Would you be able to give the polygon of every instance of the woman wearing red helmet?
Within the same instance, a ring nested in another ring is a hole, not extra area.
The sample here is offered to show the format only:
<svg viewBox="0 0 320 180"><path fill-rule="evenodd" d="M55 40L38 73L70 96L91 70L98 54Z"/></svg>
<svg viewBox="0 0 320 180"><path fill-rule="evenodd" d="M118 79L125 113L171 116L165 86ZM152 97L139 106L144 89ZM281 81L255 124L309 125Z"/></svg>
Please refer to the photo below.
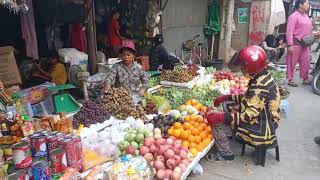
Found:
<svg viewBox="0 0 320 180"><path fill-rule="evenodd" d="M280 96L278 87L274 80L267 70L267 56L264 50L258 46L248 46L233 56L229 64L229 68L234 71L241 70L246 75L250 76L248 91L243 95L221 96L216 99L214 103L215 106L219 106L223 102L230 100L240 105L238 113L217 112L207 115L207 122L213 125L213 131L216 142L216 146L218 153L213 154L208 154L207 158L211 160L233 160L234 156L231 147L230 148L228 137L231 133L230 124L235 130L237 138L253 145L265 145L272 144L276 141L275 132L278 126L280 119Z"/></svg>

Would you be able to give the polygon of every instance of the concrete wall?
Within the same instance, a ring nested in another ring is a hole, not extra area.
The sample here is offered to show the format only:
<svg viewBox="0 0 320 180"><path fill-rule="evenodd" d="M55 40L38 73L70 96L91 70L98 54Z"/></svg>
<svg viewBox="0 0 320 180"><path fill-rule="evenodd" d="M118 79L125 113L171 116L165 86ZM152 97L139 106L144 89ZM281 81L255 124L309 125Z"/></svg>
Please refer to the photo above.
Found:
<svg viewBox="0 0 320 180"><path fill-rule="evenodd" d="M203 41L203 30L207 13L207 0L169 0L166 8L163 13L162 20L163 26L162 28L165 40L164 44L167 48L167 50L173 52L177 52L177 55L181 56L181 50L182 42L186 41L186 40L190 39L197 34L201 34L201 38L199 38L199 41ZM165 0L162 0L163 4L165 3Z"/></svg>
<svg viewBox="0 0 320 180"><path fill-rule="evenodd" d="M235 1L234 14L234 19L236 31L233 31L232 34L232 38L231 47L235 49L235 50L239 50L244 47L247 46L249 37L249 24L250 22L243 24L239 24L238 21L238 8L248 8L249 14L250 14L251 3L245 3L241 1Z"/></svg>

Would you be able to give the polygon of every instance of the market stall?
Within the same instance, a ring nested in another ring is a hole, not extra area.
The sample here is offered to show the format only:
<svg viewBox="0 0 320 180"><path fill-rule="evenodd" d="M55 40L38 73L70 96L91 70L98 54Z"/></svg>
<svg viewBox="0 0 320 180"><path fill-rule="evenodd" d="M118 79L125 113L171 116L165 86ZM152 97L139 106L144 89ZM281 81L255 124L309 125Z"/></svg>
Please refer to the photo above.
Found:
<svg viewBox="0 0 320 180"><path fill-rule="evenodd" d="M159 86L164 80L170 82L165 87L161 86L152 93L147 93L142 101L137 102L125 88L113 88L102 93L102 98L84 101L78 112L71 114L47 115L31 118L23 114L15 113L13 117L11 113L3 112L0 120L1 124L0 151L0 178L16 179L21 178L28 179L32 177L36 179L135 179L186 179L192 170L214 145L214 140L211 127L204 119L205 114L218 110L222 107L212 107L213 100L222 94L242 94L246 92L249 80L241 75L223 71L217 72L212 68L204 68L193 65L188 67L178 66L173 70L162 72L159 77L152 77L149 86ZM198 77L193 87L185 87L177 86L177 83L188 83L193 80ZM272 73L278 82L284 77L277 72Z"/></svg>

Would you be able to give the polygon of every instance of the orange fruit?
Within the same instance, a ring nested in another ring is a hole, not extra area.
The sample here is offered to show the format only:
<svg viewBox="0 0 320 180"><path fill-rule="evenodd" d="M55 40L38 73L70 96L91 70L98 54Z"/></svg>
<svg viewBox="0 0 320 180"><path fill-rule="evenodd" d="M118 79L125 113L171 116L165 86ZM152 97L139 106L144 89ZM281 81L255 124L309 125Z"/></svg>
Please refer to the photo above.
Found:
<svg viewBox="0 0 320 180"><path fill-rule="evenodd" d="M198 135L199 134L199 130L197 128L193 128L191 131L192 135Z"/></svg>
<svg viewBox="0 0 320 180"><path fill-rule="evenodd" d="M199 135L202 140L205 140L203 139L207 138L207 133L203 131L202 132L201 131Z"/></svg>
<svg viewBox="0 0 320 180"><path fill-rule="evenodd" d="M190 142L192 143L189 143L189 148L196 148L197 146L198 145L194 142Z"/></svg>
<svg viewBox="0 0 320 180"><path fill-rule="evenodd" d="M198 144L197 147L196 147L199 152L200 152L206 147L202 144Z"/></svg>
<svg viewBox="0 0 320 180"><path fill-rule="evenodd" d="M212 127L207 126L206 130L208 134L209 133L212 133L211 128Z"/></svg>
<svg viewBox="0 0 320 180"><path fill-rule="evenodd" d="M184 139L188 139L189 134L188 133L187 131L182 131L180 135L180 138Z"/></svg>
<svg viewBox="0 0 320 180"><path fill-rule="evenodd" d="M198 132L202 132L203 131L203 127L200 125L196 128L200 131Z"/></svg>
<svg viewBox="0 0 320 180"><path fill-rule="evenodd" d="M178 129L182 128L182 124L179 122L175 122L174 124L174 128Z"/></svg>
<svg viewBox="0 0 320 180"><path fill-rule="evenodd" d="M190 121L191 120L190 116L186 116L185 119L185 121Z"/></svg>
<svg viewBox="0 0 320 180"><path fill-rule="evenodd" d="M188 140L191 144L191 142L195 142L195 137L193 135L189 135L188 138Z"/></svg>
<svg viewBox="0 0 320 180"><path fill-rule="evenodd" d="M197 135L196 137L195 135L195 141L198 145L200 143L202 139L201 138L201 137Z"/></svg>
<svg viewBox="0 0 320 180"><path fill-rule="evenodd" d="M199 127L200 123L196 122L194 123L194 127Z"/></svg>
<svg viewBox="0 0 320 180"><path fill-rule="evenodd" d="M194 99L191 99L190 101L193 107L194 106L199 103L198 102L198 101Z"/></svg>
<svg viewBox="0 0 320 180"><path fill-rule="evenodd" d="M173 132L173 136L176 136L174 137L179 138L181 134L181 130L179 129L174 129Z"/></svg>
<svg viewBox="0 0 320 180"><path fill-rule="evenodd" d="M199 115L197 118L197 122L202 123L203 121L203 117Z"/></svg>
<svg viewBox="0 0 320 180"><path fill-rule="evenodd" d="M194 108L198 110L199 112L201 108L201 105L200 104L196 104L195 106L194 104Z"/></svg>
<svg viewBox="0 0 320 180"><path fill-rule="evenodd" d="M173 128L169 128L168 131L168 133L171 137L173 134Z"/></svg>
<svg viewBox="0 0 320 180"><path fill-rule="evenodd" d="M184 142L183 140L182 146L188 148L190 144L189 142L185 140Z"/></svg>
<svg viewBox="0 0 320 180"><path fill-rule="evenodd" d="M185 131L188 135L189 136L192 134L191 131L192 130L185 130Z"/></svg>
<svg viewBox="0 0 320 180"><path fill-rule="evenodd" d="M190 152L193 156L196 156L198 154L198 150L196 148L192 148L191 147Z"/></svg>
<svg viewBox="0 0 320 180"><path fill-rule="evenodd" d="M183 125L183 127L186 131L187 130L191 128L191 124L189 122L185 122Z"/></svg>
<svg viewBox="0 0 320 180"><path fill-rule="evenodd" d="M212 140L213 139L213 135L211 134L209 134L208 137L209 138Z"/></svg>
<svg viewBox="0 0 320 180"><path fill-rule="evenodd" d="M201 111L206 112L207 111L207 107L206 106L202 106L200 110Z"/></svg>
<svg viewBox="0 0 320 180"><path fill-rule="evenodd" d="M197 117L197 115L193 114L189 116L191 117L190 118L192 121L196 121Z"/></svg>
<svg viewBox="0 0 320 180"><path fill-rule="evenodd" d="M199 125L203 127L203 129L205 129L207 128L207 124L206 123L202 123Z"/></svg>

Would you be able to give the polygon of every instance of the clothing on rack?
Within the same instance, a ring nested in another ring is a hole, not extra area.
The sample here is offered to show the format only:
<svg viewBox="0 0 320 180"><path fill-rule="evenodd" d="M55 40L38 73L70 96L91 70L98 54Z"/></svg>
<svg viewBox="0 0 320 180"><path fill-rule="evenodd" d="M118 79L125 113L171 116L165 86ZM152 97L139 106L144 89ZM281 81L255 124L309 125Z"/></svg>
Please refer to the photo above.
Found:
<svg viewBox="0 0 320 180"><path fill-rule="evenodd" d="M29 11L25 12L26 13L21 13L21 22L22 36L25 41L26 47L26 55L35 59L39 59L38 50L37 39L34 16L32 0L26 0L25 2L28 7L29 7Z"/></svg>

